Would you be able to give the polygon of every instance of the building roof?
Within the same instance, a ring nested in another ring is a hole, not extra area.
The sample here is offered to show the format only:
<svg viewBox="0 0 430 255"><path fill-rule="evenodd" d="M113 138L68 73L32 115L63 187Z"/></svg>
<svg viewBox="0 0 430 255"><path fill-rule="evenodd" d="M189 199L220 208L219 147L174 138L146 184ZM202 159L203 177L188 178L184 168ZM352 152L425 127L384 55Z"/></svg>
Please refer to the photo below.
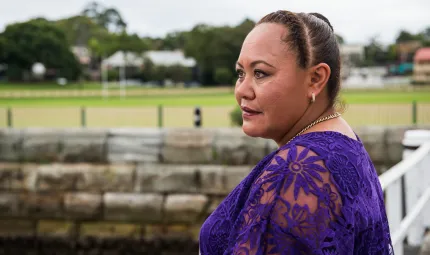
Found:
<svg viewBox="0 0 430 255"><path fill-rule="evenodd" d="M182 51L176 50L178 51L147 51L142 54L138 54L129 52L125 53L123 51L119 51L103 61L102 64L104 66L108 65L113 67L128 66L132 66L139 67L143 65L145 57L151 60L155 65L160 66L167 66L178 65L188 67L193 67L196 65L196 61L192 58L187 58Z"/></svg>
<svg viewBox="0 0 430 255"><path fill-rule="evenodd" d="M119 67L126 66L130 66L139 67L143 65L143 58L138 54L130 52L125 53L122 51L117 51L117 52L108 58L102 61L102 65L104 66Z"/></svg>
<svg viewBox="0 0 430 255"><path fill-rule="evenodd" d="M414 57L414 61L430 61L430 47L425 47L427 48L421 48L417 50Z"/></svg>
<svg viewBox="0 0 430 255"><path fill-rule="evenodd" d="M149 51L144 53L145 57L149 58L155 65L161 65L166 66L179 65L187 67L193 67L196 65L196 61L192 58L186 58L183 52L179 50L175 50L177 51Z"/></svg>
<svg viewBox="0 0 430 255"><path fill-rule="evenodd" d="M342 55L357 54L363 55L364 54L364 50L365 46L360 44L343 44L338 48L340 48L340 52Z"/></svg>
<svg viewBox="0 0 430 255"><path fill-rule="evenodd" d="M72 49L72 52L77 58L81 64L89 64L89 63L91 59L90 53L88 48L80 46L72 46L71 51Z"/></svg>

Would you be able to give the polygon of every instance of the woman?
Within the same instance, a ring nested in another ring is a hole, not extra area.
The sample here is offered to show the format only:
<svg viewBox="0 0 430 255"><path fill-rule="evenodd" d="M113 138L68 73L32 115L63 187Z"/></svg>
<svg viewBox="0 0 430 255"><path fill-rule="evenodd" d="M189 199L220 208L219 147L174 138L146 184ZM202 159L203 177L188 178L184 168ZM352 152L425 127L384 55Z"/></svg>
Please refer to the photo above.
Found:
<svg viewBox="0 0 430 255"><path fill-rule="evenodd" d="M334 109L340 85L340 60L338 44L329 21L322 14L312 13L308 14L278 11L264 17L248 35L243 44L237 63L238 78L235 91L236 100L243 110L243 131L249 136L273 139L280 147L260 161L246 178L234 189L208 218L202 226L200 236L200 253L204 255L259 254L393 254L388 224L383 201L383 195L375 169L363 145L351 128Z"/></svg>

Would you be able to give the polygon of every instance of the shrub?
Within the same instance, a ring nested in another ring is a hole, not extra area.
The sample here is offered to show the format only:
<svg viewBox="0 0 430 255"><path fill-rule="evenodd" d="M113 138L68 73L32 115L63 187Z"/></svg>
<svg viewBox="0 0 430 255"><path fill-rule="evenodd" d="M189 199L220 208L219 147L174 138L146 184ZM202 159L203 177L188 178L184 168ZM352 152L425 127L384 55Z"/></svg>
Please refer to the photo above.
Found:
<svg viewBox="0 0 430 255"><path fill-rule="evenodd" d="M242 126L243 122L242 115L242 111L240 107L238 106L232 111L231 111L230 115L231 121L234 127L235 126Z"/></svg>
<svg viewBox="0 0 430 255"><path fill-rule="evenodd" d="M217 68L215 71L215 80L218 84L227 85L225 84L230 84L233 79L233 75L231 71L227 68Z"/></svg>

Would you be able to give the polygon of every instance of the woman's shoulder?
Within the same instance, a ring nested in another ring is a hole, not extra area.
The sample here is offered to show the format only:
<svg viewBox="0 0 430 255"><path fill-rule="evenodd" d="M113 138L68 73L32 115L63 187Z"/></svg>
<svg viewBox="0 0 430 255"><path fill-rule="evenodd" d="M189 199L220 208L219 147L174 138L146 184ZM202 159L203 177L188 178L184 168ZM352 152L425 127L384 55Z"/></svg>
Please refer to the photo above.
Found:
<svg viewBox="0 0 430 255"><path fill-rule="evenodd" d="M347 194L350 198L358 195L361 186L361 182L375 179L376 173L360 139L354 139L341 133L332 131L323 131L303 134L277 150L267 170L281 172L288 175L291 174L297 178L293 179L300 182L295 185L307 186L311 184L315 187L322 186L333 181L340 193Z"/></svg>
<svg viewBox="0 0 430 255"><path fill-rule="evenodd" d="M323 158L328 157L332 157L336 155L341 155L350 159L367 157L368 156L365 148L360 138L356 135L355 139L349 136L336 131L317 131L303 134L295 138L289 143L285 145L280 147L276 152L279 153L293 149L302 148L306 148L319 156Z"/></svg>

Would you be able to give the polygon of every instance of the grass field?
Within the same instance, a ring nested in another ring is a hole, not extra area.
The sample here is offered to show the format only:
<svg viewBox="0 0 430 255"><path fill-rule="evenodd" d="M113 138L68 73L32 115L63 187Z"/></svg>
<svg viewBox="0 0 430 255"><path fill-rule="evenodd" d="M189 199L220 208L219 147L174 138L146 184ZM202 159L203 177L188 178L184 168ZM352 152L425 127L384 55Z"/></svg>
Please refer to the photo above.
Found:
<svg viewBox="0 0 430 255"><path fill-rule="evenodd" d="M86 84L83 90L57 89L58 85L43 85L35 90L29 90L30 85L23 84L18 88L11 85L0 84L0 126L7 126L7 107L12 108L12 125L16 127L76 127L81 125L81 107L85 107L86 126L93 127L142 126L153 127L158 126L158 104L163 106L162 122L165 127L191 127L193 123L193 111L195 106L202 106L203 127L220 127L231 126L229 113L236 107L234 95L231 87L217 88L167 89L127 88L127 96L121 99L119 90L110 90L110 97L102 98L99 84ZM417 123L430 123L430 88L422 87L418 89L366 90L346 90L341 93L341 98L346 104L345 118L353 125L381 124L386 125L408 124L412 123L412 102L417 101Z"/></svg>
<svg viewBox="0 0 430 255"><path fill-rule="evenodd" d="M36 90L40 91L53 90L98 90L102 87L100 83L74 83L63 86L53 83L8 83L0 82L0 91L17 91L30 90L34 91ZM117 89L120 87L113 83L110 87L113 89ZM138 87L133 87L136 88Z"/></svg>
<svg viewBox="0 0 430 255"><path fill-rule="evenodd" d="M205 91L205 89L193 90L163 90L156 90L148 91L143 95L134 95L128 92L126 97L122 98L119 96L113 96L106 98L99 96L73 97L35 97L12 98L0 97L0 107L4 107L8 106L15 107L21 106L30 107L63 106L99 106L108 107L153 106L159 105L172 106L193 106L197 105L206 106L229 106L236 104L233 93L214 89ZM398 103L411 103L415 101L419 103L430 103L430 91L411 91L407 92L397 91L381 91L376 91L359 92L355 91L346 91L341 94L341 99L348 104L367 104L371 103L375 104Z"/></svg>

